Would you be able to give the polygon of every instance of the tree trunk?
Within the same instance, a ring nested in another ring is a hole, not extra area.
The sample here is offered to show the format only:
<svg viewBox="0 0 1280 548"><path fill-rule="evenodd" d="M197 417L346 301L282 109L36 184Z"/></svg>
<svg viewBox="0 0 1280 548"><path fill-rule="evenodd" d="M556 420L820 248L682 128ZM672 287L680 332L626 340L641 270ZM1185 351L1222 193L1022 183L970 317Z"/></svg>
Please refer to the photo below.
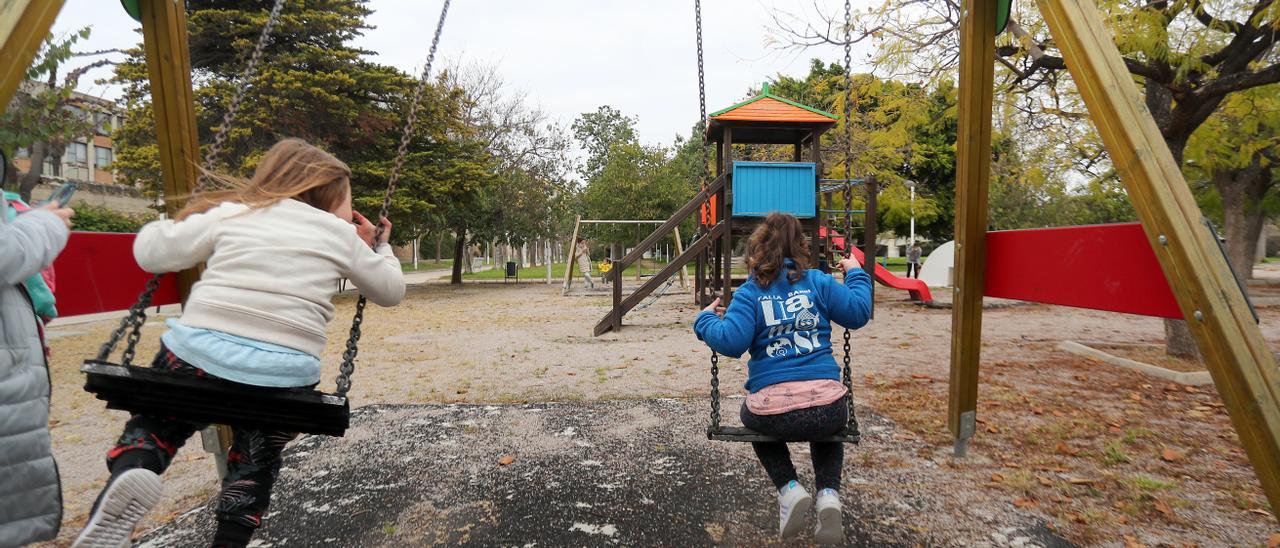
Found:
<svg viewBox="0 0 1280 548"><path fill-rule="evenodd" d="M1222 200L1227 257L1238 280L1243 284L1252 278L1252 269L1256 260L1257 244L1264 222L1264 212L1260 206L1262 199L1273 183L1269 171L1262 168L1259 157L1246 168L1227 170L1213 174L1211 179Z"/></svg>
<svg viewBox="0 0 1280 548"><path fill-rule="evenodd" d="M436 248L435 261L438 265L442 261L444 232L438 232L436 238Z"/></svg>
<svg viewBox="0 0 1280 548"><path fill-rule="evenodd" d="M31 168L18 179L18 192L23 201L31 203L31 194L34 189L39 183L43 174L44 162L50 151L45 142L39 141L32 144L30 157L31 163Z"/></svg>
<svg viewBox="0 0 1280 548"><path fill-rule="evenodd" d="M455 238L454 255L450 284L459 286L462 282L462 277L463 261L468 259L464 255L465 249L466 231L465 226L457 230Z"/></svg>

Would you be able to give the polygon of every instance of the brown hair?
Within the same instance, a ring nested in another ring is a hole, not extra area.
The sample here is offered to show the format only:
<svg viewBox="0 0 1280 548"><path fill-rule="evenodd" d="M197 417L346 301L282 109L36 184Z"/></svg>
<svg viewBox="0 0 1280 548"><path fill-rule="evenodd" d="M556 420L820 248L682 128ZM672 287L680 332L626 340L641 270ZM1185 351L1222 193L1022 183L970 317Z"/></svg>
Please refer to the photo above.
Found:
<svg viewBox="0 0 1280 548"><path fill-rule="evenodd" d="M756 283L762 287L768 287L785 268L784 259L791 258L796 266L787 276L793 284L803 276L804 271L811 267L811 257L807 238L804 235L800 221L793 215L775 212L770 214L752 234L749 240L749 249L747 265Z"/></svg>
<svg viewBox="0 0 1280 548"><path fill-rule="evenodd" d="M351 170L347 165L330 154L300 139L288 138L277 143L262 157L251 179L247 180L210 173L212 178L229 185L231 189L202 192L194 196L176 216L177 221L192 215L206 211L224 202L231 201L257 208L273 205L285 199L296 199L321 210L331 211L342 202L350 185Z"/></svg>

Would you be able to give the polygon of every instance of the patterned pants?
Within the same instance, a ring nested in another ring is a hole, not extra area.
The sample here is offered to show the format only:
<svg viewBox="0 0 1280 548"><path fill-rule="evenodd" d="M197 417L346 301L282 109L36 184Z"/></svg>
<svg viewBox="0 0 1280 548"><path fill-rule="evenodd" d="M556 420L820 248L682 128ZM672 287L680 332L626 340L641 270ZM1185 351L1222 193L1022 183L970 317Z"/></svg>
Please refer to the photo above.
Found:
<svg viewBox="0 0 1280 548"><path fill-rule="evenodd" d="M740 414L744 426L765 434L785 440L803 440L832 435L844 428L848 419L847 397L827 405L800 409L776 415L755 415L743 404ZM843 461L843 444L839 442L810 442L810 450L818 490L829 488L839 491ZM752 442L753 449L776 487L780 489L791 481L798 479L786 442Z"/></svg>
<svg viewBox="0 0 1280 548"><path fill-rule="evenodd" d="M228 475L224 478L216 509L216 518L221 522L230 522L252 529L259 527L268 507L272 488L277 479L282 464L281 455L285 445L297 437L295 433L233 428L233 442L227 458ZM177 452L194 433L204 429L207 425L186 422L169 417L134 415L127 423L115 447L107 453L108 468L115 474L132 467L145 467L160 475L169 466ZM185 362L163 346L151 365L172 372L213 378L203 371Z"/></svg>

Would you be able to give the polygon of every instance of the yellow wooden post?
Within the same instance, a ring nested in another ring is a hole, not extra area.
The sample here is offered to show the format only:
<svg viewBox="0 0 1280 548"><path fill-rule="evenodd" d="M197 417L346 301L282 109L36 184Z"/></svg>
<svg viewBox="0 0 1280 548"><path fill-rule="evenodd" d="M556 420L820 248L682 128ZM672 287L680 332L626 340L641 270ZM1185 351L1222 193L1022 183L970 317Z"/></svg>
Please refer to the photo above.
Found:
<svg viewBox="0 0 1280 548"><path fill-rule="evenodd" d="M684 250L678 225L673 228L673 236L675 252L675 257L678 257L683 254ZM687 288L686 281L686 268L682 265L679 271L678 271L681 288Z"/></svg>
<svg viewBox="0 0 1280 548"><path fill-rule="evenodd" d="M994 67L995 3L989 0L964 0L960 28L960 66L958 107L959 121L957 151L955 262L956 278L953 313L948 424L955 441L955 454L963 457L975 429L981 337L986 241L988 194L991 156L992 106Z"/></svg>
<svg viewBox="0 0 1280 548"><path fill-rule="evenodd" d="M1135 208L1164 273L1195 338L1240 439L1274 511L1280 508L1280 377L1272 355L1225 260L1203 222L1203 218L1191 192L1140 95L1092 0L1038 0L1040 8Z"/></svg>
<svg viewBox="0 0 1280 548"><path fill-rule="evenodd" d="M0 4L0 79L0 116L4 113L12 97L26 77L28 69L41 44L48 35L56 16L64 4L64 0L2 0Z"/></svg>
<svg viewBox="0 0 1280 548"><path fill-rule="evenodd" d="M197 138L188 47L187 21L183 3L170 0L143 0L140 7L146 60L148 67L166 207L169 216L176 214L194 188L200 155ZM178 274L180 296L185 301L190 288L198 278L198 270L192 269Z"/></svg>
<svg viewBox="0 0 1280 548"><path fill-rule="evenodd" d="M570 289L572 284L574 263L577 257L577 239L581 222L581 214L575 217L575 223L568 246L565 277L562 290L562 294L567 294Z"/></svg>

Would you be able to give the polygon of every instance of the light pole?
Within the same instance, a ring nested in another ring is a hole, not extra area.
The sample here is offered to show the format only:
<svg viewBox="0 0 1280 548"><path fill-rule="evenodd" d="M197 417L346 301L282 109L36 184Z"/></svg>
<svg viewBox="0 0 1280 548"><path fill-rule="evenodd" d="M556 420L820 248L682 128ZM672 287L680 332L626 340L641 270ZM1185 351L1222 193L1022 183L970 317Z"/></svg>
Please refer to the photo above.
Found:
<svg viewBox="0 0 1280 548"><path fill-rule="evenodd" d="M915 214L914 209L915 189L916 183L913 181L907 181L910 191L910 208L911 212L909 244L908 249L913 248L915 244Z"/></svg>

